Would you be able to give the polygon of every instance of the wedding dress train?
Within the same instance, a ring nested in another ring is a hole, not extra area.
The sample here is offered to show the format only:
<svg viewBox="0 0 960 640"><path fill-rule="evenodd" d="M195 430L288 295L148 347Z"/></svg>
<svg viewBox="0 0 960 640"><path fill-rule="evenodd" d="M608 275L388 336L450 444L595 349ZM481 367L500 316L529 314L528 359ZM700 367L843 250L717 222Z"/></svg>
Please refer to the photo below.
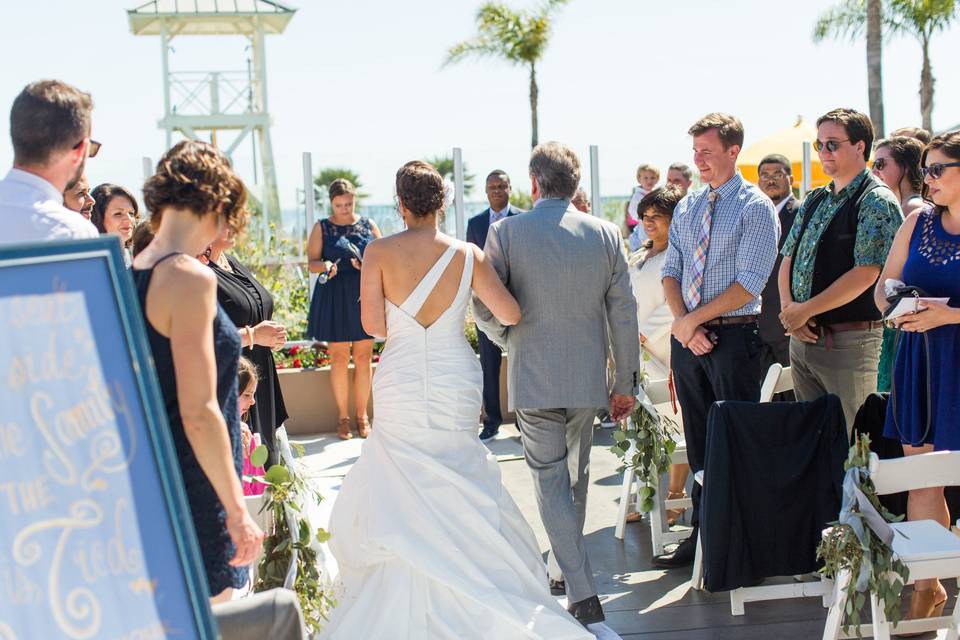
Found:
<svg viewBox="0 0 960 640"><path fill-rule="evenodd" d="M330 546L340 568L343 595L321 637L343 639L519 639L582 640L594 638L549 594L544 564L532 530L503 486L497 462L477 437L482 378L479 365L462 332L473 270L473 252L461 242L446 251L400 307L386 301L387 341L373 382L374 426L358 460L345 479L332 509ZM434 323L425 328L414 318L457 252L466 253L459 288L453 302Z"/></svg>

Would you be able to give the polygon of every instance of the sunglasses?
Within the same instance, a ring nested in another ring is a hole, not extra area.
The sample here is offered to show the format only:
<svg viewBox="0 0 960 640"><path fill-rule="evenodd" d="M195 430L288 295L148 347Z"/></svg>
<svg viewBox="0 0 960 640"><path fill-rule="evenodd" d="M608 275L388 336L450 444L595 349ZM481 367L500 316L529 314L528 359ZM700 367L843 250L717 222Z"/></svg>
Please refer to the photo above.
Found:
<svg viewBox="0 0 960 640"><path fill-rule="evenodd" d="M951 167L960 167L960 162L951 162L949 163L935 163L921 169L921 173L924 178L929 177L933 179L940 179L943 174L943 169Z"/></svg>
<svg viewBox="0 0 960 640"><path fill-rule="evenodd" d="M846 142L850 142L849 139L841 140L829 140L825 142L816 139L813 144L814 149L819 153L825 149L831 153L835 153L840 147L841 143Z"/></svg>
<svg viewBox="0 0 960 640"><path fill-rule="evenodd" d="M94 158L98 153L102 145L101 143L92 139L89 139L88 156L90 158ZM87 138L84 138L71 148L75 149L79 149Z"/></svg>
<svg viewBox="0 0 960 640"><path fill-rule="evenodd" d="M887 159L882 157L874 160L873 167L874 169L882 171L887 165Z"/></svg>

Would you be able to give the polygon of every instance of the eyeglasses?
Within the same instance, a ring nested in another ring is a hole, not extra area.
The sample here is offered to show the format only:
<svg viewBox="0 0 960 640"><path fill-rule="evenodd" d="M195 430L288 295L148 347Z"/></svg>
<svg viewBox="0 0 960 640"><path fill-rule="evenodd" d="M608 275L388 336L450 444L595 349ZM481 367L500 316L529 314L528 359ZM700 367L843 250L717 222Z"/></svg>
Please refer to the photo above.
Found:
<svg viewBox="0 0 960 640"><path fill-rule="evenodd" d="M877 170L883 170L887 165L887 158L880 157L875 159L873 164L873 168Z"/></svg>
<svg viewBox="0 0 960 640"><path fill-rule="evenodd" d="M825 142L816 139L813 144L814 149L818 152L820 152L825 149L829 152L834 153L840 148L840 144L844 142L850 142L850 139L838 140L829 140Z"/></svg>
<svg viewBox="0 0 960 640"><path fill-rule="evenodd" d="M88 157L91 158L95 157L98 153L102 145L102 143L89 138ZM71 148L75 149L79 149L87 138L83 138Z"/></svg>
<svg viewBox="0 0 960 640"><path fill-rule="evenodd" d="M960 167L960 162L952 162L950 163L935 163L921 169L921 173L924 178L929 176L933 179L940 179L943 174L943 169L951 167Z"/></svg>
<svg viewBox="0 0 960 640"><path fill-rule="evenodd" d="M784 178L788 175L785 171L780 170L772 173L760 173L759 178L763 181L778 181Z"/></svg>

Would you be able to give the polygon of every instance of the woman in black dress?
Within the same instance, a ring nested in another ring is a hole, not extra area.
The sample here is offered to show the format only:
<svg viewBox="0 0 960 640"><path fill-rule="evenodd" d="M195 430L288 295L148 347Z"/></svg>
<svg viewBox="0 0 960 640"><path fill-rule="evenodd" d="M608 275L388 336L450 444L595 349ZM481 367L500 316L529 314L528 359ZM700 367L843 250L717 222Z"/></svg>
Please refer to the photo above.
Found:
<svg viewBox="0 0 960 640"><path fill-rule="evenodd" d="M159 161L156 172L144 185L144 200L157 236L134 260L132 272L145 322L152 354L212 600L230 600L232 589L242 587L249 580L247 567L260 553L263 534L246 509L241 483L242 462L238 394L238 363L241 347L237 330L216 300L216 277L194 257L202 253L216 236L222 224L241 230L247 221L245 186L234 173L226 156L210 144L186 140L172 147Z"/></svg>
<svg viewBox="0 0 960 640"><path fill-rule="evenodd" d="M274 432L288 417L276 371L273 350L283 346L286 340L285 328L272 320L274 304L271 294L260 284L249 270L233 256L225 252L235 245L235 235L232 229L225 227L211 245L208 253L209 265L216 275L218 283L217 300L238 329L244 349L243 354L256 365L260 380L255 397L256 402L250 414L249 426L252 431L261 435L261 440L267 447L274 462L278 462L274 449Z"/></svg>
<svg viewBox="0 0 960 640"><path fill-rule="evenodd" d="M355 215L356 189L346 179L336 179L328 188L331 210L329 218L318 222L311 231L307 249L310 272L326 275L327 280L323 285L318 281L315 287L308 317L307 335L316 340L328 342L331 359L331 384L338 411L338 436L344 440L352 438L348 405L348 368L351 358L351 344L354 367L354 393L358 434L365 439L369 433L370 423L366 412L371 388L373 339L363 331L360 319L360 271L362 264L351 250L355 248L361 255L367 244L382 235L373 220Z"/></svg>

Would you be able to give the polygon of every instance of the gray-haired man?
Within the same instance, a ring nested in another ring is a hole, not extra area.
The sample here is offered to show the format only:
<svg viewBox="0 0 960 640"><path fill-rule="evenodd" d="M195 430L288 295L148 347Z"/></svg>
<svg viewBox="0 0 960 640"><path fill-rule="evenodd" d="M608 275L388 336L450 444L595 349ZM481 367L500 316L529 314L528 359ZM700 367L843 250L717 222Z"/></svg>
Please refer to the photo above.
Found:
<svg viewBox="0 0 960 640"><path fill-rule="evenodd" d="M534 208L528 213L496 222L489 232L484 252L523 310L523 321L509 329L498 324L488 310L474 297L474 314L480 328L494 341L508 348L508 395L511 408L515 408L526 457L534 479L537 502L551 546L551 553L563 577L571 614L585 625L604 620L583 540L592 428L597 409L608 405L615 420L625 417L634 406L640 354L635 302L619 229L610 222L580 213L570 203L580 179L580 161L570 148L553 141L535 147L529 165ZM612 350L615 369L608 389L607 353Z"/></svg>

